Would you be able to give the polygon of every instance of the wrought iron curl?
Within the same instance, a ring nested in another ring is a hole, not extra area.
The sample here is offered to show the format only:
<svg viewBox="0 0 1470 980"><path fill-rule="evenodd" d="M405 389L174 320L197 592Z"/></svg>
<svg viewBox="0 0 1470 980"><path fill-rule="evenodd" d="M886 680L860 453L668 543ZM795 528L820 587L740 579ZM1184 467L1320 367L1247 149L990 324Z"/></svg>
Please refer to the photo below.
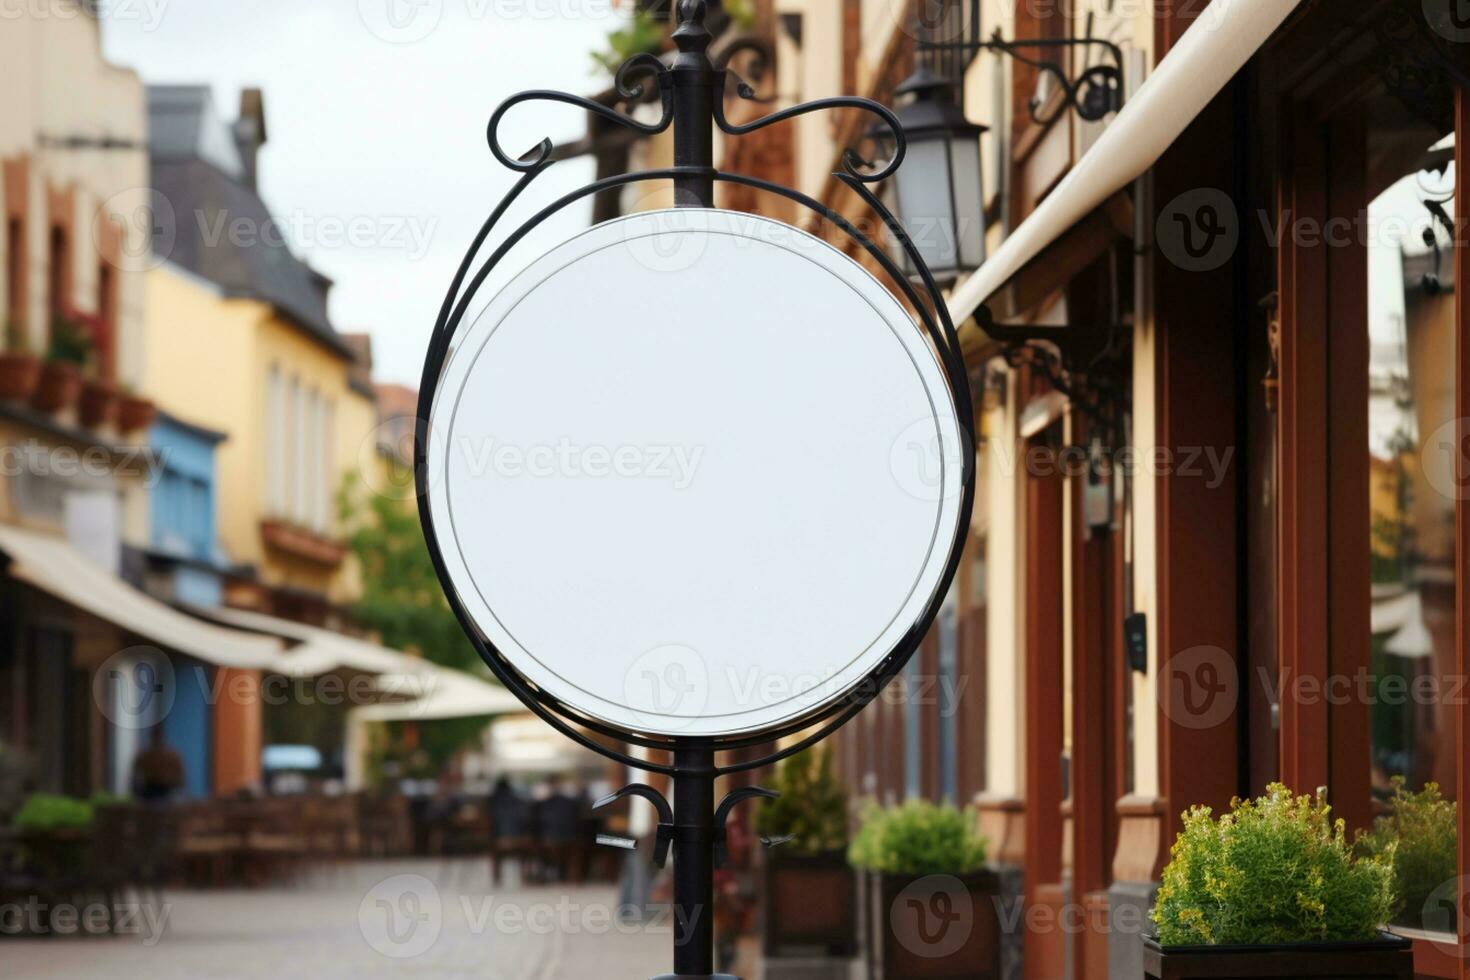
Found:
<svg viewBox="0 0 1470 980"><path fill-rule="evenodd" d="M734 83L737 96L742 100L760 104L769 104L776 101L776 95L766 96L758 95L755 87L746 82L731 66L737 56L741 54L750 54L749 67L750 77L759 83L764 80L770 69L771 53L766 43L754 37L744 37L736 40L724 48L715 67Z"/></svg>
<svg viewBox="0 0 1470 980"><path fill-rule="evenodd" d="M509 97L496 108L487 125L487 142L495 158L508 169L522 173L530 172L548 160L553 150L552 141L547 137L520 157L512 157L500 142L498 130L505 114L516 105L533 101L548 101L576 106L607 120L645 135L656 135L668 129L673 119L673 103L667 68L653 55L637 55L622 64L615 75L615 87L621 103L636 102L645 94L644 83L631 81L638 75L650 75L658 77L662 112L659 119L651 123L646 123L595 100L556 90L528 90Z"/></svg>
<svg viewBox="0 0 1470 980"><path fill-rule="evenodd" d="M714 101L714 118L719 129L728 135L739 136L810 113L836 109L857 109L879 117L893 136L895 148L892 158L878 170L864 172L863 168L873 165L850 148L844 151L842 165L845 171L863 183L877 183L892 175L901 164L906 152L906 139L901 124L892 111L874 100L853 96L838 96L806 102L766 115L748 123L736 124L729 121L725 114L721 99ZM737 93L743 98L753 98L753 90L743 82L738 82Z"/></svg>

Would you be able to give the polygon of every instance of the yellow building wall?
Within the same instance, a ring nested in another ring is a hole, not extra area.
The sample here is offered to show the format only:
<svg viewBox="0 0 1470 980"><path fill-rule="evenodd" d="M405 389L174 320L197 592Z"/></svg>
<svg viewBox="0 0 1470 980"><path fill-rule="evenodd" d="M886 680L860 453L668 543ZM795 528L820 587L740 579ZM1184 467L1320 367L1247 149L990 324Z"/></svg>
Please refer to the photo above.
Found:
<svg viewBox="0 0 1470 980"><path fill-rule="evenodd" d="M298 375L303 386L314 388L333 405L331 503L327 536L340 539L342 523L335 510L336 491L345 476L357 466L357 450L376 424L375 412L348 384L348 360L278 316L270 315L260 322L255 352L251 412L252 425L257 435L253 442L253 494L265 502L269 445L264 431L268 413L266 401L270 368L274 365L287 375ZM270 585L305 589L325 594L335 602L347 601L356 594L349 586L350 569L346 563L330 569L316 563L260 548L262 577ZM258 521L262 517L278 517L262 506L257 512L257 549L259 545Z"/></svg>
<svg viewBox="0 0 1470 980"><path fill-rule="evenodd" d="M359 449L371 440L376 421L374 402L348 386L348 360L277 315L269 305L252 300L226 298L211 283L168 263L147 273L147 315L148 355L143 389L164 410L184 420L229 434L217 450L217 533L231 560L256 566L265 585L302 589L326 595L332 602L348 602L358 594L356 572L349 561L332 568L266 547L262 537L261 520L284 517L271 512L268 495L271 443L267 430L269 372L274 364L287 377L294 375L332 404L331 494L327 537L340 537L341 523L336 514L335 493L345 477L359 466Z"/></svg>
<svg viewBox="0 0 1470 980"><path fill-rule="evenodd" d="M265 308L254 301L226 299L214 285L169 263L150 270L145 278L147 356L145 362L143 392L163 410L187 422L227 433L229 437L216 449L217 529L219 539L233 561L254 562L260 558L258 519L260 504L258 466L253 462L260 451L261 426L253 416L253 376L237 366L252 363L255 346L255 328Z"/></svg>

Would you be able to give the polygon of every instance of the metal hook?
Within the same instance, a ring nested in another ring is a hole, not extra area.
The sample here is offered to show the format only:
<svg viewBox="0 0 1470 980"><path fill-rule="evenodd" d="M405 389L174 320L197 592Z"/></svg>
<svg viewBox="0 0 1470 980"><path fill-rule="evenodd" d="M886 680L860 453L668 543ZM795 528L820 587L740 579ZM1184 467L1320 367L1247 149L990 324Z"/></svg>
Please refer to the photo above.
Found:
<svg viewBox="0 0 1470 980"><path fill-rule="evenodd" d="M774 799L780 797L778 792L760 787L750 786L733 790L725 796L717 808L714 817L715 835L714 854L716 867L724 866L728 859L727 836L726 825L730 814L734 807L745 800L756 798Z"/></svg>
<svg viewBox="0 0 1470 980"><path fill-rule="evenodd" d="M673 833L674 817L671 805L661 793L647 784L633 783L593 803L592 809L597 810L616 802L628 796L637 796L646 800L657 809L659 820L653 862L655 866L661 868L665 865ZM637 846L633 838L618 837L611 835L598 835L598 843L630 850Z"/></svg>

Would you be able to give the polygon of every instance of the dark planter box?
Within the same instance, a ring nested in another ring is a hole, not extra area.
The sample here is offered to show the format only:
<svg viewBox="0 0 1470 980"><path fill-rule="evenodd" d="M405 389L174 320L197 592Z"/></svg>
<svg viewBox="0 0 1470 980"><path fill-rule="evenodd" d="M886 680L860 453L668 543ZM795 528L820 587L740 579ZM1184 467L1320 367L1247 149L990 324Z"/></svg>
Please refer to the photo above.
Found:
<svg viewBox="0 0 1470 980"><path fill-rule="evenodd" d="M0 354L0 398L25 401L32 397L40 380L41 372L41 364L38 358L29 354L10 351Z"/></svg>
<svg viewBox="0 0 1470 980"><path fill-rule="evenodd" d="M1144 937L1144 975L1153 980L1185 980L1189 978L1212 978L1218 980L1253 977L1288 979L1296 978L1328 978L1339 980L1350 978L1370 978L1374 980L1413 980L1412 944L1409 940L1384 932L1375 940L1356 942L1236 946L1193 946L1162 948L1153 937Z"/></svg>
<svg viewBox="0 0 1470 980"><path fill-rule="evenodd" d="M763 950L767 957L819 954L849 957L856 954L856 878L842 850L809 856L785 854L774 850L767 853L763 874Z"/></svg>
<svg viewBox="0 0 1470 980"><path fill-rule="evenodd" d="M998 980L1000 972L999 878L991 872L983 871L961 876L938 874L921 876L871 875L868 880L867 934L870 978L874 980L925 980L929 978L963 978L967 980Z"/></svg>
<svg viewBox="0 0 1470 980"><path fill-rule="evenodd" d="M78 398L81 388L81 376L77 365L64 362L47 362L42 365L38 382L32 396L32 405L44 412L55 412L74 405Z"/></svg>

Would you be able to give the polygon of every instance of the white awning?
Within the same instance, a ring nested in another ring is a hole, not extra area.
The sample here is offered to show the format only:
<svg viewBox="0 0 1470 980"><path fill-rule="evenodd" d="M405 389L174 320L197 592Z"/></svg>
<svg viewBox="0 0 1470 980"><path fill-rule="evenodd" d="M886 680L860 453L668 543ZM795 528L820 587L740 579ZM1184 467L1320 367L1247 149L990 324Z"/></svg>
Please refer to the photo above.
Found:
<svg viewBox="0 0 1470 980"><path fill-rule="evenodd" d="M948 304L955 323L961 325L1047 247L1093 211L1148 170L1298 6L1301 0L1213 0L1161 61L1153 73L1057 187L974 274L956 288Z"/></svg>
<svg viewBox="0 0 1470 980"><path fill-rule="evenodd" d="M283 645L279 640L203 622L141 592L80 553L63 539L9 525L0 524L0 550L11 558L10 575L100 619L161 646L218 666L245 669L274 668L280 658Z"/></svg>
<svg viewBox="0 0 1470 980"><path fill-rule="evenodd" d="M393 675L411 672L423 661L371 642L321 628L251 611L224 607L190 607L190 611L199 616L236 628L283 638L293 643L275 666L276 671L294 676L312 676L343 668L379 675Z"/></svg>
<svg viewBox="0 0 1470 980"><path fill-rule="evenodd" d="M352 709L351 714L356 721L430 720L527 712L526 706L500 684L481 679L465 672L439 666L421 660L417 662L431 672L427 678L418 673L401 679L383 678L384 683L400 682L405 694L417 688L423 692L413 701L367 705Z"/></svg>
<svg viewBox="0 0 1470 980"><path fill-rule="evenodd" d="M277 671L305 677L338 669L348 669L377 675L375 687L383 702L353 708L353 716L368 721L451 718L525 711L523 704L499 684L367 641L320 628L250 611L226 608L199 608L197 613L234 627L276 635L296 643L278 659Z"/></svg>

